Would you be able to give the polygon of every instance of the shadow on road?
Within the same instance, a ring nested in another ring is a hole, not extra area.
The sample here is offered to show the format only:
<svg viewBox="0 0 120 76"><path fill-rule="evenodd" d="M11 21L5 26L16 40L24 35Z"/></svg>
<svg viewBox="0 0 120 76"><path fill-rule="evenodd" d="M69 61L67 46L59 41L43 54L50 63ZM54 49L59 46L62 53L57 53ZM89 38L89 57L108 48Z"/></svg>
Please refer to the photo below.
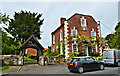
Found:
<svg viewBox="0 0 120 76"><path fill-rule="evenodd" d="M115 68L119 66L115 65L106 65L106 67L110 67Z"/></svg>
<svg viewBox="0 0 120 76"><path fill-rule="evenodd" d="M37 64L37 62L24 62L24 66L25 65Z"/></svg>

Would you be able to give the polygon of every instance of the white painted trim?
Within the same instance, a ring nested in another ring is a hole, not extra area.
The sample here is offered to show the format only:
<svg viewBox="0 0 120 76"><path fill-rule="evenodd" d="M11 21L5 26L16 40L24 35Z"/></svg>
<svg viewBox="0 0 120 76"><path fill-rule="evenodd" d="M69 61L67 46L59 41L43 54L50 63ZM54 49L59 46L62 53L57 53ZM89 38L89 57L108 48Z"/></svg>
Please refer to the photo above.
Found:
<svg viewBox="0 0 120 76"><path fill-rule="evenodd" d="M87 56L89 56L88 51L88 46L86 46Z"/></svg>
<svg viewBox="0 0 120 76"><path fill-rule="evenodd" d="M62 55L63 53L63 48L61 43L60 52Z"/></svg>
<svg viewBox="0 0 120 76"><path fill-rule="evenodd" d="M77 36L77 29L76 30L74 26L72 30L71 31L72 36L71 34L72 37L73 35L73 31L75 31Z"/></svg>
<svg viewBox="0 0 120 76"><path fill-rule="evenodd" d="M53 44L55 44L55 36L53 36Z"/></svg>
<svg viewBox="0 0 120 76"><path fill-rule="evenodd" d="M97 51L97 43L96 45L96 53Z"/></svg>
<svg viewBox="0 0 120 76"><path fill-rule="evenodd" d="M25 51L26 55L27 53L27 48Z"/></svg>
<svg viewBox="0 0 120 76"><path fill-rule="evenodd" d="M94 36L93 38L96 37L96 32L92 27L91 36L92 38L92 32Z"/></svg>
<svg viewBox="0 0 120 76"><path fill-rule="evenodd" d="M65 46L65 59L69 58L69 50L68 52L69 48L67 42L70 42L67 40L68 34L69 36L68 31L69 33L68 27L69 29L67 21L64 21L64 38L65 42L64 40Z"/></svg>
<svg viewBox="0 0 120 76"><path fill-rule="evenodd" d="M60 32L60 41L64 40L63 39L63 31L61 31ZM62 39L61 36L61 32L62 32Z"/></svg>
<svg viewBox="0 0 120 76"><path fill-rule="evenodd" d="M77 34L77 29L75 29L76 31L76 36Z"/></svg>

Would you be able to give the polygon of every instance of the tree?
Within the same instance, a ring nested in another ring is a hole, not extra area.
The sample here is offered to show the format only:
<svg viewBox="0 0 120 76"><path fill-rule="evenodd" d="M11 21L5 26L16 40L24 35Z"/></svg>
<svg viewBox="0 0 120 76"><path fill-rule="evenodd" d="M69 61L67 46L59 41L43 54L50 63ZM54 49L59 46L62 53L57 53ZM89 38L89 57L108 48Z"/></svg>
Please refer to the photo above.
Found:
<svg viewBox="0 0 120 76"><path fill-rule="evenodd" d="M15 54L15 50L17 50L17 46L16 46L14 41L13 38L9 37L6 32L2 31L2 54L5 55L11 54Z"/></svg>
<svg viewBox="0 0 120 76"><path fill-rule="evenodd" d="M106 39L108 44L109 44L111 48L114 48L115 47L112 43L114 36L114 34L109 34L104 38Z"/></svg>
<svg viewBox="0 0 120 76"><path fill-rule="evenodd" d="M10 18L9 19L9 15L3 14L2 13L0 10L0 25L2 23L6 24L6 22L8 22Z"/></svg>
<svg viewBox="0 0 120 76"><path fill-rule="evenodd" d="M102 49L101 49L102 51L104 47L106 43L106 38L100 37L97 36L96 38L96 42L100 44L99 45Z"/></svg>
<svg viewBox="0 0 120 76"><path fill-rule="evenodd" d="M0 28L0 54L2 54L2 28Z"/></svg>
<svg viewBox="0 0 120 76"><path fill-rule="evenodd" d="M120 37L120 22L116 25L115 30L115 32L110 44L112 48L120 49L120 39L119 41Z"/></svg>
<svg viewBox="0 0 120 76"><path fill-rule="evenodd" d="M13 36L15 41L20 41L22 38L22 42L23 42L31 36L32 34L39 39L42 38L40 36L41 30L40 32L40 28L43 23L44 19L40 19L42 15L43 14L33 13L29 12L31 11L27 12L29 11L22 11L21 9L21 12L15 12L14 19L10 19L9 23L8 28L6 28L4 27L5 30Z"/></svg>
<svg viewBox="0 0 120 76"><path fill-rule="evenodd" d="M4 23L5 25L7 21L8 23L9 19L9 15L3 14L2 13L0 10L0 24ZM0 54L2 54L2 49L3 49L2 45L5 45L3 44L2 43L2 38L3 40L2 36L4 35L1 35L5 32L2 31L2 28L0 28ZM3 47L5 48L7 47Z"/></svg>
<svg viewBox="0 0 120 76"><path fill-rule="evenodd" d="M113 48L120 49L120 39L119 41L120 37L120 23L119 21L115 28L115 32L112 34L107 35L106 38L109 42L111 48Z"/></svg>

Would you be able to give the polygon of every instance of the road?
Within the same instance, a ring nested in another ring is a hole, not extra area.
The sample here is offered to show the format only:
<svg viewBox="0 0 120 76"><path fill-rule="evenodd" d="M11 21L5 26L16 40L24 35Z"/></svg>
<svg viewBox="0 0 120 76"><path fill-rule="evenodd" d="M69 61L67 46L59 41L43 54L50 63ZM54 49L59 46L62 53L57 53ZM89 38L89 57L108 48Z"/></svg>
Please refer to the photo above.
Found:
<svg viewBox="0 0 120 76"><path fill-rule="evenodd" d="M68 65L62 64L50 65L42 66L35 64L31 64L29 65L25 65L21 67L17 66L15 66L7 70L3 71L3 74L80 74L78 73L73 73L68 71L67 66ZM119 67L115 67L111 66L110 67L106 67L105 70L97 70L84 72L83 74L118 74L118 71L119 71L120 71L120 69L118 70L118 68Z"/></svg>

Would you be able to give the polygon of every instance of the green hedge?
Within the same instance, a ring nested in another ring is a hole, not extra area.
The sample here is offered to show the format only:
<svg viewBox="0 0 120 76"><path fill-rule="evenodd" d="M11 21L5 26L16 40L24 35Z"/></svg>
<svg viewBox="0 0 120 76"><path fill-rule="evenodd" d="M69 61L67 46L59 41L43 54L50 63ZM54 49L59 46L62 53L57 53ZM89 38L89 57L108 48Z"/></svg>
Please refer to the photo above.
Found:
<svg viewBox="0 0 120 76"><path fill-rule="evenodd" d="M90 55L92 56L96 56L96 57L100 56L100 53L98 52L91 52Z"/></svg>

